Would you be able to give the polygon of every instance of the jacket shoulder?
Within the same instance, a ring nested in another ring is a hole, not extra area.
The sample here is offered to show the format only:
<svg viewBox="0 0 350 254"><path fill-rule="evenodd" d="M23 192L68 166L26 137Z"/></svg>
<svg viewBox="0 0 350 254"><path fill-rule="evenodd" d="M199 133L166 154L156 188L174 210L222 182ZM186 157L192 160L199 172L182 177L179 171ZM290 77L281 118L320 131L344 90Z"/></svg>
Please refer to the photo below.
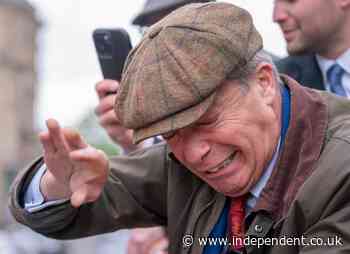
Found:
<svg viewBox="0 0 350 254"><path fill-rule="evenodd" d="M328 141L334 139L342 140L346 142L350 143L350 101L347 99L339 97L327 92L320 92L325 99L327 103L328 107L328 125L327 132L326 136Z"/></svg>
<svg viewBox="0 0 350 254"><path fill-rule="evenodd" d="M350 186L350 158L349 154L350 148L350 102L346 100L325 92L320 92L322 96L326 97L326 100L329 106L328 109L327 129L325 135L324 145L315 165L315 169L300 188L297 194L289 212L289 216L294 217L296 221L303 221L299 225L305 230L311 227L315 229L325 220L329 220L330 227L339 220L344 219L343 215L345 206L350 207L350 201L348 197ZM350 227L350 220L346 221Z"/></svg>
<svg viewBox="0 0 350 254"><path fill-rule="evenodd" d="M288 75L293 77L294 76L289 74L293 74L296 70L298 70L303 67L302 66L311 62L314 61L314 57L310 55L304 55L300 56L288 56L279 60L275 62L276 66L279 71L280 72Z"/></svg>
<svg viewBox="0 0 350 254"><path fill-rule="evenodd" d="M308 87L320 90L325 90L323 78L322 73L320 69L316 60L315 56L311 55L301 55L299 56L289 56L278 61L276 63L277 68L280 73L285 74L291 77L297 81L302 85Z"/></svg>

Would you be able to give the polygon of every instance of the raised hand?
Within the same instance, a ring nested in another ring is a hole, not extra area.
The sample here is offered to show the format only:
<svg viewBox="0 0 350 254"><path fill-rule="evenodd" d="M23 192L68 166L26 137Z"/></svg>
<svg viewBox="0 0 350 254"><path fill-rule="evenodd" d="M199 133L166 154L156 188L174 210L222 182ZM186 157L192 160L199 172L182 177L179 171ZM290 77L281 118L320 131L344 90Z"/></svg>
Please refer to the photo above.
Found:
<svg viewBox="0 0 350 254"><path fill-rule="evenodd" d="M48 169L42 179L40 187L43 194L46 200L52 200L66 198L70 198L72 206L78 207L85 203L95 201L100 195L107 180L109 168L108 159L104 152L96 149L86 143L77 131L70 129L62 129L59 125L57 121L50 118L47 122L48 131L40 133L39 137L44 149L44 157L45 163Z"/></svg>

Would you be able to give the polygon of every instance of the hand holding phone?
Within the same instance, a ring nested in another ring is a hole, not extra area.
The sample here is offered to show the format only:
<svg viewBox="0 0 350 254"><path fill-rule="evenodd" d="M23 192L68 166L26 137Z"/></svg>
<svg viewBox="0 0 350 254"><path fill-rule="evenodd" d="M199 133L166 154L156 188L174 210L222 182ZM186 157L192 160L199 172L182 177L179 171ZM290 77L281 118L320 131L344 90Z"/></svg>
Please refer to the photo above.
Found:
<svg viewBox="0 0 350 254"><path fill-rule="evenodd" d="M132 47L128 33L123 29L96 29L93 33L93 38L104 79L96 85L96 89L99 99L99 103L95 110L95 112L99 120L100 125L105 129L111 139L121 146L125 152L134 150L138 148L138 146L132 143L132 131L123 127L114 112L114 103L117 91L122 74L123 67L128 54Z"/></svg>

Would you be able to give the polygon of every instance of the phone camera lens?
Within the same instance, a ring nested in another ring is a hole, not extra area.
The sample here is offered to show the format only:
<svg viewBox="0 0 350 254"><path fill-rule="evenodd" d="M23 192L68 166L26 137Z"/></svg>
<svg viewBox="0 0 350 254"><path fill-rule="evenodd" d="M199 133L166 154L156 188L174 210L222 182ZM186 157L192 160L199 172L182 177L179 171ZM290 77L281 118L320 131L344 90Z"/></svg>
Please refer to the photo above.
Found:
<svg viewBox="0 0 350 254"><path fill-rule="evenodd" d="M110 37L109 35L105 34L104 37L103 37L105 41L109 41Z"/></svg>
<svg viewBox="0 0 350 254"><path fill-rule="evenodd" d="M98 34L95 38L95 45L98 52L100 58L110 59L112 55L112 47L111 36L110 34L100 33L102 34Z"/></svg>

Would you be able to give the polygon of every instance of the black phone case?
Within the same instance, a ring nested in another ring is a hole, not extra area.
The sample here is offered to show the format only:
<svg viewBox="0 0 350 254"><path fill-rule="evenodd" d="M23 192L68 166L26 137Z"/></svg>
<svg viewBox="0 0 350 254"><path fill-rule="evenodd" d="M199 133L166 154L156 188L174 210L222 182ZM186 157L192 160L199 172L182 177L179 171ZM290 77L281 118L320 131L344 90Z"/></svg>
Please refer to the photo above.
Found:
<svg viewBox="0 0 350 254"><path fill-rule="evenodd" d="M126 60L127 56L130 51L132 47L131 43L130 38L127 31L121 28L115 29L98 29L94 30L93 35L93 39L97 53L100 65L103 75L104 79L110 79L120 81L124 64Z"/></svg>

